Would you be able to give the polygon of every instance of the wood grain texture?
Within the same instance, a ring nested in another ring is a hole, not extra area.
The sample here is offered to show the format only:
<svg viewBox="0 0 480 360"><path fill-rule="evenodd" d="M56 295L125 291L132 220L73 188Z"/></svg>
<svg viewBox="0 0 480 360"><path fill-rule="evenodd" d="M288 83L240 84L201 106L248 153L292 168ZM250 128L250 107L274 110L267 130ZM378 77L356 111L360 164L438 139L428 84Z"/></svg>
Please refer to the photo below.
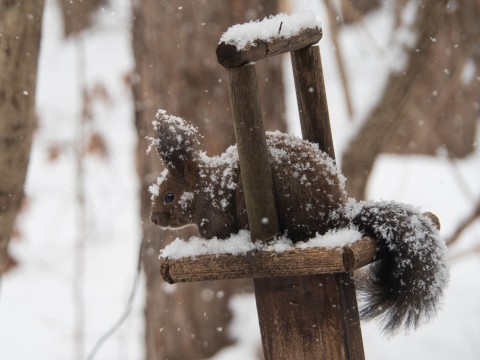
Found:
<svg viewBox="0 0 480 360"><path fill-rule="evenodd" d="M346 246L337 248L325 248L321 247L304 249L292 249L284 252L264 251L250 252L244 255L221 254L205 255L177 259L161 258L161 272L164 279L170 283L246 278L255 278L280 277L345 272L350 272L368 264L374 260L377 245L373 239L365 237Z"/></svg>
<svg viewBox="0 0 480 360"><path fill-rule="evenodd" d="M250 231L252 240L269 241L280 233L273 191L273 182L263 124L261 107L260 107L255 69L253 65L247 65L239 68L228 69L227 76L231 107L233 115L235 135L236 135L241 175Z"/></svg>
<svg viewBox="0 0 480 360"><path fill-rule="evenodd" d="M255 288L258 314L263 323L272 325L261 327L265 359L270 360L276 359L297 360L302 359L306 360L319 359L325 360L356 359L363 358L356 355L364 352L357 348L359 343L352 335L346 336L352 327L358 327L358 310L352 306L347 314L343 311L345 300L337 283L350 280L350 273L337 274L302 276L295 276L281 279L256 279Z"/></svg>
<svg viewBox="0 0 480 360"><path fill-rule="evenodd" d="M222 42L217 46L216 52L218 62L223 66L227 68L232 68L237 67L269 57L297 50L317 43L322 37L322 28L315 28L313 29L305 29L295 36L287 37L280 37L267 42L260 40L256 40L253 45L239 51L234 44L233 45Z"/></svg>

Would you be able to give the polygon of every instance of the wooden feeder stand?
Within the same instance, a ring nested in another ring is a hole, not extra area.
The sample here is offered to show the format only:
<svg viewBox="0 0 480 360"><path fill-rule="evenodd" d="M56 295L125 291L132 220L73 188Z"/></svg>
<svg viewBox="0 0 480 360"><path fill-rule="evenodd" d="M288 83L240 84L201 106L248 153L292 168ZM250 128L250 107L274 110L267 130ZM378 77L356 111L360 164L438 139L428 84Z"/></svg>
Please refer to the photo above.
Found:
<svg viewBox="0 0 480 360"><path fill-rule="evenodd" d="M258 313L265 359L303 359L307 360L364 359L364 353L354 284L352 278L352 271L374 261L376 249L375 240L368 238L363 238L342 248L312 248L303 250L293 249L281 253L271 252L254 252L243 255L220 254L178 259L162 258L161 271L164 278L168 283L241 278L253 278ZM274 199L273 184L258 93L254 62L270 56L290 52L293 70L303 138L315 143L331 157L335 158L330 126L319 47L314 45L323 37L321 28L304 30L295 36L268 41L256 41L256 46L239 51L232 45L220 43L217 48L218 62L226 68L247 212L252 239L256 241L269 241L280 233Z"/></svg>

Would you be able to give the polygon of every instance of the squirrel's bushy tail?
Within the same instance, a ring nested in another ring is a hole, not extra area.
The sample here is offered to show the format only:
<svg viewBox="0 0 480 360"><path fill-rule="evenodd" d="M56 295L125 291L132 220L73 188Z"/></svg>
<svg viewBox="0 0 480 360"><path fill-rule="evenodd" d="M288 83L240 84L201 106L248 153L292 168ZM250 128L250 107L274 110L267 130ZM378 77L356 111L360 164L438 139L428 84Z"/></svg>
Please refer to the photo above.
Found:
<svg viewBox="0 0 480 360"><path fill-rule="evenodd" d="M383 329L386 333L393 334L402 327L407 329L415 328L422 322L435 315L444 289L448 281L448 268L446 262L446 247L444 242L439 238L438 231L432 220L411 207L402 204L390 202L362 202L348 205L347 210L348 216L360 232L377 240L377 260L372 264L367 278L359 285L360 295L361 317L365 319L380 318L383 323Z"/></svg>

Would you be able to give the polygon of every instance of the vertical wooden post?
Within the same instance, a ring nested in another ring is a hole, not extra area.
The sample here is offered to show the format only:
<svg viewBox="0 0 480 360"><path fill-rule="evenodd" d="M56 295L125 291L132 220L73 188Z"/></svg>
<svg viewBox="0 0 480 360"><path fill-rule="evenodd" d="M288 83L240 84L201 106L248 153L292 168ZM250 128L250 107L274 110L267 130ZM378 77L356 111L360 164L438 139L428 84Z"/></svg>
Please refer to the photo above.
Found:
<svg viewBox="0 0 480 360"><path fill-rule="evenodd" d="M251 236L254 241L269 241L279 233L279 228L273 191L273 182L264 130L262 114L258 93L256 75L254 65L247 65L239 67L228 69L227 76L230 100L234 121L234 126L238 149L241 174Z"/></svg>
<svg viewBox="0 0 480 360"><path fill-rule="evenodd" d="M295 360L329 360L364 359L360 332L350 330L359 326L358 319L358 311L349 306L349 299L339 285L340 281L347 281L348 286L353 285L349 280L349 274L331 274L325 275L300 276L280 278L254 279L255 293L265 359L270 360L290 359ZM354 291L353 287L348 289Z"/></svg>
<svg viewBox="0 0 480 360"><path fill-rule="evenodd" d="M325 152L333 159L335 159L333 140L331 135L331 131L324 79L319 48L318 46L310 46L290 53L292 63L296 93L301 125L303 139L319 144L321 150Z"/></svg>

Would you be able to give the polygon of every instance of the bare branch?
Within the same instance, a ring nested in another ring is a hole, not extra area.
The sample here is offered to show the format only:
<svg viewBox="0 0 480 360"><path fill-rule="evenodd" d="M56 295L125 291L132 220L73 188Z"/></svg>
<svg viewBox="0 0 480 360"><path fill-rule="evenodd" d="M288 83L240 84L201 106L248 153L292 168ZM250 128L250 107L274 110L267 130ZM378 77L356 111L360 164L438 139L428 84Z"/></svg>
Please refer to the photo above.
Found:
<svg viewBox="0 0 480 360"><path fill-rule="evenodd" d="M345 101L348 112L349 119L352 120L354 113L353 105L351 96L350 92L349 83L345 66L342 48L339 42L339 25L336 19L337 17L333 7L331 0L325 0L325 4L327 11L329 19L329 24L332 36L332 40L335 48L335 51L334 51L337 63L342 84L342 88Z"/></svg>
<svg viewBox="0 0 480 360"><path fill-rule="evenodd" d="M466 256L476 253L480 254L480 244L477 244L477 245L469 249L467 249L458 253L451 257L450 256L450 261L457 261Z"/></svg>
<svg viewBox="0 0 480 360"><path fill-rule="evenodd" d="M447 246L449 246L456 242L460 237L464 230L466 229L473 223L478 219L480 218L480 199L479 199L476 205L471 214L467 217L460 223L455 231L446 241Z"/></svg>

